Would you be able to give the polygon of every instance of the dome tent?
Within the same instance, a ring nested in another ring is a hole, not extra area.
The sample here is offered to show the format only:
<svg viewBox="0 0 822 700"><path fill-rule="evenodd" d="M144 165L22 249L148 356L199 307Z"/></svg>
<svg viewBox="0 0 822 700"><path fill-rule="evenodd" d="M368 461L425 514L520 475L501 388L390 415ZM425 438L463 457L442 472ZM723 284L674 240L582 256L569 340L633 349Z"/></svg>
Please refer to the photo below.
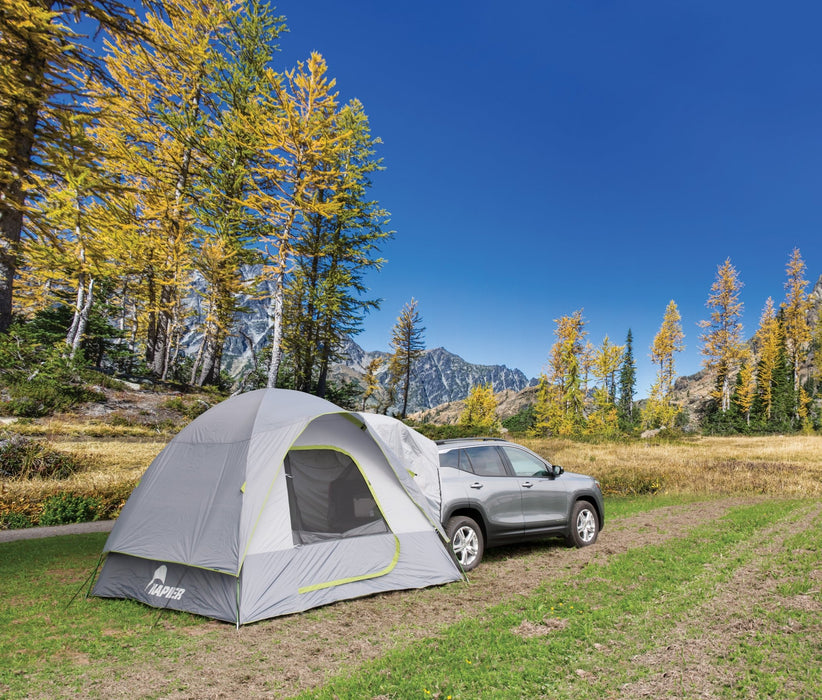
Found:
<svg viewBox="0 0 822 700"><path fill-rule="evenodd" d="M264 389L233 397L211 408L182 430L153 461L124 507L104 547L105 562L92 593L97 596L134 599L156 607L169 607L241 624L316 607L330 602L391 590L422 587L459 580L462 576L445 542L439 521L436 445L399 422L382 416L346 411L319 397L288 390Z"/></svg>

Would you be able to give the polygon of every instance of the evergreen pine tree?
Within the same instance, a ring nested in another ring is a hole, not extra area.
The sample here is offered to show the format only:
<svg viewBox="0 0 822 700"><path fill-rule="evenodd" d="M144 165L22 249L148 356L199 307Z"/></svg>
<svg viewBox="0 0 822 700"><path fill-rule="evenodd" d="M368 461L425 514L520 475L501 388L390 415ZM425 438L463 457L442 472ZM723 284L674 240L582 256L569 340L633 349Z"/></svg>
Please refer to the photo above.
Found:
<svg viewBox="0 0 822 700"><path fill-rule="evenodd" d="M627 334L624 353L619 375L619 399L617 404L620 427L624 430L631 430L637 423L634 408L634 400L636 380L636 368L632 345L633 341L632 332L629 327Z"/></svg>
<svg viewBox="0 0 822 700"><path fill-rule="evenodd" d="M417 301L412 298L411 302L406 304L403 308L392 331L391 346L394 351L390 363L390 371L397 380L402 389L401 410L400 414L402 418L406 418L408 400L413 366L415 362L422 354L424 350L423 336L425 328L421 325L422 320L417 308Z"/></svg>

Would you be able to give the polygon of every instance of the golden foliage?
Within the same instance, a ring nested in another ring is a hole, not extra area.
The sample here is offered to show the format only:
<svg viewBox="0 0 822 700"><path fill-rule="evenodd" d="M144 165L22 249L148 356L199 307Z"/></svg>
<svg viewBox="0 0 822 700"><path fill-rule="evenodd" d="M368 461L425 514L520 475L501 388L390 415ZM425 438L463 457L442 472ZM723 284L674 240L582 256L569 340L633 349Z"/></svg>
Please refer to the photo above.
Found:
<svg viewBox="0 0 822 700"><path fill-rule="evenodd" d="M496 412L497 402L492 385L489 381L483 385L476 385L472 386L466 399L466 406L459 419L460 425L473 426L484 429L493 429L498 423Z"/></svg>
<svg viewBox="0 0 822 700"><path fill-rule="evenodd" d="M702 353L705 357L704 366L716 373L716 385L711 395L720 402L721 411L726 412L730 407L733 374L741 358L743 345L741 317L744 306L739 297L742 284L736 270L728 257L717 269L716 278L711 288L711 293L705 305L711 310L710 320L699 321L699 325L705 332L699 337L703 344Z"/></svg>
<svg viewBox="0 0 822 700"><path fill-rule="evenodd" d="M671 394L676 376L674 353L684 350L684 335L681 325L681 317L675 302L671 300L666 308L662 324L651 346L651 358L654 363L659 364L657 379L653 386L642 417L644 427L671 427L680 409L671 402Z"/></svg>
<svg viewBox="0 0 822 700"><path fill-rule="evenodd" d="M808 314L810 307L810 300L805 290L809 282L804 278L805 264L801 257L799 250L795 248L786 268L788 278L785 284L786 298L781 307L784 320L784 337L787 350L794 374L794 388L798 391L801 383L800 372L801 366L808 352L811 339L811 327L808 321Z"/></svg>

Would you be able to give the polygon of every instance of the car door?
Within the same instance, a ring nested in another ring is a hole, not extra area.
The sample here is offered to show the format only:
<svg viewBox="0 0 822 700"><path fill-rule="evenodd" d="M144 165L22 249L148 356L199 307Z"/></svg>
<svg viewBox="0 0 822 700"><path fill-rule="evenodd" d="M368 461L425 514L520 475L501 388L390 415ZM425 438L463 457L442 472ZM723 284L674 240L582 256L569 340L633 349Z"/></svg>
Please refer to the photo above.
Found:
<svg viewBox="0 0 822 700"><path fill-rule="evenodd" d="M523 528L522 505L520 479L510 474L501 454L496 446L465 447L463 451L470 461L472 472L468 485L472 500L480 506L485 514L489 540L520 534Z"/></svg>
<svg viewBox="0 0 822 700"><path fill-rule="evenodd" d="M516 480L520 490L524 532L526 532L555 527L564 524L568 513L568 494L561 476L555 477L550 475L550 465L528 451L511 446L500 447L516 475Z"/></svg>

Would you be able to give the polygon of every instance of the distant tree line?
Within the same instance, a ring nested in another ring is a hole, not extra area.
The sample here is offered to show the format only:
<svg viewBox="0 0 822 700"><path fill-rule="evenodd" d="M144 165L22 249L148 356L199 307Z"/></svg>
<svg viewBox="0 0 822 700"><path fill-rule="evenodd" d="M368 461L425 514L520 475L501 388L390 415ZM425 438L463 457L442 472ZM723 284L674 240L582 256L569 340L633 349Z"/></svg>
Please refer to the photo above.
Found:
<svg viewBox="0 0 822 700"><path fill-rule="evenodd" d="M261 0L147 0L138 11L116 0L11 0L0 14L0 183L0 343L13 367L24 361L14 350L30 340L31 323L60 339L59 347L44 350L68 361L84 358L99 366L202 386L221 382L223 346L243 310L240 299L266 294L270 323L266 353L258 353L258 385L283 384L323 395L343 338L359 332L366 312L379 306L363 284L366 271L381 267L380 245L393 234L386 229L389 214L369 195L372 175L382 168L366 112L356 99L341 105L323 58L317 52L288 70L277 68L277 41L285 21ZM194 330L201 341L194 355L181 353L182 334ZM202 313L195 317L185 301L195 293L194 279ZM80 27L100 32L95 41L79 34Z"/></svg>
<svg viewBox="0 0 822 700"><path fill-rule="evenodd" d="M812 431L820 428L819 392L822 381L822 322L809 297L804 262L797 248L792 253L786 269L785 298L777 310L772 297L767 299L756 333L748 342L743 339L741 290L743 285L729 258L719 267L706 304L710 310L709 319L701 321L701 350L713 387L698 417L703 433ZM689 421L675 395L675 354L684 350L684 335L677 305L672 299L667 305L660 328L650 348L650 356L657 368L656 379L640 411L635 403L636 377L632 334L629 329L624 345L614 345L607 336L597 348L588 341L582 310L556 320L556 341L550 351L548 370L540 376L531 429L534 434L561 437L599 436L612 437L646 428L675 428Z"/></svg>

